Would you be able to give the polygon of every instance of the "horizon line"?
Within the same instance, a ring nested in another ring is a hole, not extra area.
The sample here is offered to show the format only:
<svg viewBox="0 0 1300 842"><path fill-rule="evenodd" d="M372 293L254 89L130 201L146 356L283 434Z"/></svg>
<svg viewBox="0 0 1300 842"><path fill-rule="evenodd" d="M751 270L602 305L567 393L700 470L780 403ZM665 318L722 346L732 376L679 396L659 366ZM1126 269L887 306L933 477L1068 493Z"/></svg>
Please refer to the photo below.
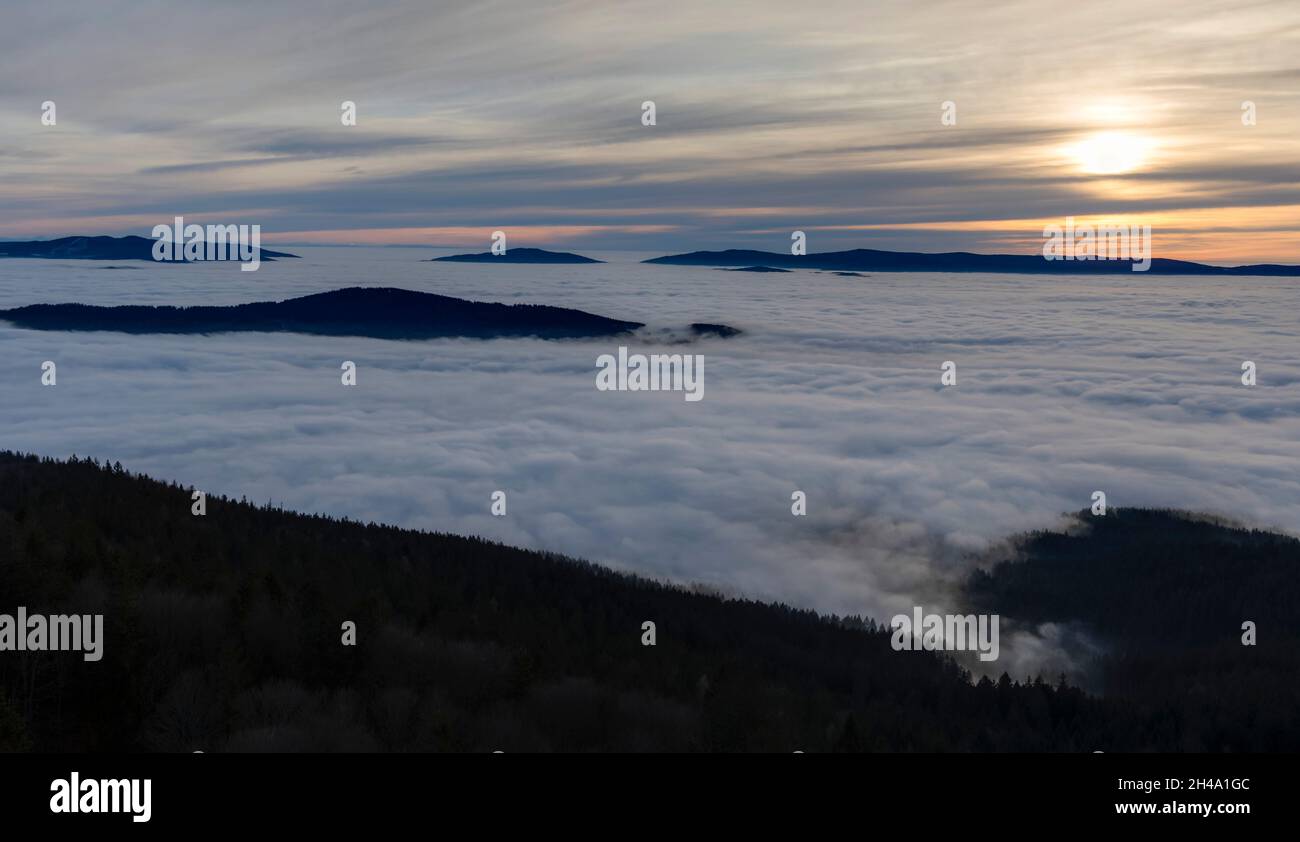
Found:
<svg viewBox="0 0 1300 842"><path fill-rule="evenodd" d="M444 244L405 242L361 242L298 240L283 240L263 234L264 248L376 248L454 250L466 249L469 254L488 253L491 244ZM913 248L887 248L859 245L821 251L808 250L807 256L840 254L855 251L868 251L897 254L941 255L966 254L981 257L1025 257L1042 256L1042 250L1024 252L1008 251L992 252L958 248L939 251L919 251ZM679 256L689 254L746 251L784 258L790 256L786 252L745 246L729 245L690 248L685 251L675 251L659 248L616 246L602 246L584 251L630 253L656 253L663 257ZM1221 268L1270 265L1300 268L1300 263L1281 262L1265 258L1213 258L1171 257L1151 252L1150 260L1167 260L1199 264ZM48 242L72 238L108 237L114 239L137 238L149 241L154 238L138 234L67 234L30 239L0 236L0 244ZM534 249L551 252L560 251L583 255L578 246L558 245L538 245L530 243L511 245L509 250ZM1066 262L1130 262L1134 258L1082 258Z"/></svg>

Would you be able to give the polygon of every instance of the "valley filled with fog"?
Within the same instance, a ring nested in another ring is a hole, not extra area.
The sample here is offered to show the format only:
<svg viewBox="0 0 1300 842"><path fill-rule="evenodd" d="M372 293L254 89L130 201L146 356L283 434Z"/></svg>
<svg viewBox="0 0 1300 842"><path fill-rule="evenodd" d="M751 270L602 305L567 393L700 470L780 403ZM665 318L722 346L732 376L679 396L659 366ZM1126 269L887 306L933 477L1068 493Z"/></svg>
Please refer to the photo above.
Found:
<svg viewBox="0 0 1300 842"><path fill-rule="evenodd" d="M1061 526L1063 513L1087 508L1094 490L1104 490L1110 506L1184 507L1288 532L1300 531L1300 343L1292 330L1300 289L1285 278L1076 277L904 274L846 277L816 271L764 274L639 264L646 254L592 252L609 263L581 267L423 263L446 250L273 246L302 255L243 274L236 264L167 265L19 259L0 261L0 309L40 303L195 305L275 300L350 286L390 286L484 301L557 305L649 325L640 335L617 339L548 341L529 339L403 341L260 333L184 336L30 331L0 322L0 447L51 456L87 455L216 494L428 530L477 535L523 547L552 550L657 578L886 622L893 613L954 608L954 587L981 555L1018 531ZM596 359L620 346L704 356L704 400L688 403L681 394L597 391ZM743 334L668 345L673 329L695 321L731 324ZM508 515L494 518L488 509L495 490L507 493ZM357 388L340 385L340 363L357 362ZM39 382L44 360L58 362L57 388ZM795 489L807 493L807 517L790 514ZM957 385L940 387L940 365L957 365ZM1257 364L1258 385L1241 385L1244 360Z"/></svg>

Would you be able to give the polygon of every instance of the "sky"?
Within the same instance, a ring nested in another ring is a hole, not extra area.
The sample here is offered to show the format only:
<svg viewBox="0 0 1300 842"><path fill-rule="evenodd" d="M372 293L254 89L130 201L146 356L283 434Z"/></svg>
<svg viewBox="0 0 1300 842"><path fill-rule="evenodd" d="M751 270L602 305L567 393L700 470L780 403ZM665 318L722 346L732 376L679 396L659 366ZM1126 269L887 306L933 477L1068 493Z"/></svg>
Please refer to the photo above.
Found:
<svg viewBox="0 0 1300 842"><path fill-rule="evenodd" d="M26 239L81 234L140 234L181 214L187 222L262 225L264 243L402 244L487 249L493 230L507 231L512 246L669 252L732 246L786 251L792 230L805 231L812 252L858 247L1036 253L1044 225L1075 219L1151 224L1155 255L1227 263L1300 261L1300 4L1293 2L900 2L747 0L743 2L269 2L5 2L0 33L0 239ZM356 102L357 125L341 124L342 102ZM642 124L645 101L655 102L655 125ZM41 123L46 101L55 102L55 125Z"/></svg>

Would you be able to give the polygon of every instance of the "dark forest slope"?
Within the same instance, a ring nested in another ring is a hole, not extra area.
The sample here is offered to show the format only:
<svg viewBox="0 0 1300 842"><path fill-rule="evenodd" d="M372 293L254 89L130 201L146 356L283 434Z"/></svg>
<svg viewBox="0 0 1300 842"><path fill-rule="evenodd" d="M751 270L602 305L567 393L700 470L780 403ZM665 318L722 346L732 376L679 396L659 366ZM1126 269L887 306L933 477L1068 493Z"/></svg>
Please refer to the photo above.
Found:
<svg viewBox="0 0 1300 842"><path fill-rule="evenodd" d="M1040 532L1023 537L1014 556L970 577L966 595L975 610L999 611L1022 622L1078 623L1104 644L1106 655L1098 665L1102 689L1108 698L1170 711L1168 727L1186 750L1300 750L1300 541L1293 537L1199 519L1177 512L1125 508L1111 510L1102 518L1079 513L1082 528L1068 533ZM1243 622L1255 623L1256 645L1243 645Z"/></svg>
<svg viewBox="0 0 1300 842"><path fill-rule="evenodd" d="M1214 747L1217 725L1175 705L1093 697L1053 683L970 682L960 668L929 652L895 652L869 621L823 618L809 612L669 588L579 562L478 540L314 517L212 497L204 518L192 516L189 490L86 461L62 462L0 453L0 611L105 613L104 660L86 664L78 653L0 652L0 748L13 750L495 750L1053 750L1077 752ZM1260 732L1257 748L1294 746L1290 733ZM340 624L357 622L358 646L341 646ZM657 623L658 646L641 646L641 623Z"/></svg>
<svg viewBox="0 0 1300 842"><path fill-rule="evenodd" d="M1075 690L985 682L974 687L954 665L929 653L892 651L885 633L787 608L688 593L569 560L481 541L307 516L213 498L203 518L191 516L189 491L84 461L67 463L0 453L0 611L105 613L104 660L86 664L77 653L0 652L0 744L44 750L658 750L1005 749L1089 751L1103 739L1140 746L1146 727ZM340 623L357 622L358 646L341 646ZM641 623L657 622L658 646L641 646Z"/></svg>

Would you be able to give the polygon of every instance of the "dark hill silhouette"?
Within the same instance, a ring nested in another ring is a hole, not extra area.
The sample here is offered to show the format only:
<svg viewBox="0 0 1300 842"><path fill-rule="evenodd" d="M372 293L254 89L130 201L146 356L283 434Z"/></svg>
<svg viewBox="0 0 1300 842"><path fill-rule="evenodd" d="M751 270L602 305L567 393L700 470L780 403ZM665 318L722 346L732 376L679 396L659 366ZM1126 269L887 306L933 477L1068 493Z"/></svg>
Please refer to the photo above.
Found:
<svg viewBox="0 0 1300 842"><path fill-rule="evenodd" d="M154 261L153 250L156 240L137 236L114 237L106 236L73 236L44 241L28 241L0 242L0 257L105 260L147 260L153 262L186 262L182 261ZM261 261L270 262L277 258L299 258L292 254L260 249Z"/></svg>
<svg viewBox="0 0 1300 842"><path fill-rule="evenodd" d="M1008 575L1003 613L1032 617L1039 594L1048 596L1039 617L1062 613L1054 595L1079 586L1083 612L1113 616L1121 633L1162 638L1180 652L1182 627L1161 622L1227 597L1190 641L1210 641L1241 607L1265 617L1259 650L1231 651L1230 671L1202 686L1209 669L1169 657L1158 696L1134 692L1103 701L1059 682L978 681L937 653L892 651L889 632L865 618L842 618L662 585L583 562L481 540L301 514L212 496L205 517L191 516L191 490L85 460L60 461L0 452L0 566L7 609L104 614L104 660L87 665L78 653L4 652L0 657L0 751L493 751L675 750L680 751L1120 751L1204 749L1295 751L1295 651L1273 626L1297 586L1267 607L1253 600L1276 574L1295 572L1292 539L1197 524L1167 513L1118 518L1090 531L1028 536L1029 566L1066 574L1065 585ZM341 646L342 622L356 622L357 646ZM657 646L641 645L642 622L656 622ZM1138 593L1103 606L1102 594L1125 596L1130 571ZM1232 688L1243 669L1270 681ZM1246 566L1248 585L1224 588ZM1189 555L1195 566L1179 577L1176 565ZM1210 558L1221 549L1232 553L1222 566Z"/></svg>
<svg viewBox="0 0 1300 842"><path fill-rule="evenodd" d="M735 267L758 266L845 271L939 272L1017 273L1024 274L1122 274L1140 276L1144 274L1213 275L1300 276L1300 266L1261 264L1233 267L1220 267L1192 262L1153 257L1150 267L1143 272L1132 272L1132 260L1048 260L1040 255L1003 255L962 252L940 253L897 252L866 249L810 254L801 256L761 251L732 249L721 251L700 251L648 259L645 263L673 265Z"/></svg>
<svg viewBox="0 0 1300 842"><path fill-rule="evenodd" d="M1149 745L1140 720L1071 688L1010 682L972 684L952 662L931 652L893 652L888 633L861 619L836 619L793 608L690 592L552 554L524 551L493 542L292 513L211 496L204 517L193 517L190 490L85 461L59 462L0 452L0 546L4 546L4 609L105 614L103 661L87 665L78 653L0 653L0 750L75 751L639 751L1089 750ZM657 623L657 646L642 646L642 622ZM357 646L341 646L342 622L356 623Z"/></svg>
<svg viewBox="0 0 1300 842"><path fill-rule="evenodd" d="M592 264L605 262L573 253L561 252L554 252L536 248L511 248L501 255L495 255L490 252L453 255L433 258L425 262L461 262L543 264Z"/></svg>
<svg viewBox="0 0 1300 842"><path fill-rule="evenodd" d="M579 338L618 335L644 326L639 323L615 320L577 310L541 305L485 303L402 289L354 287L277 302L265 302L228 306L119 306L109 307L74 304L41 304L0 311L0 319L28 329L75 331L95 330L134 333L209 333L247 331L363 336L393 339L425 339L443 337L506 337Z"/></svg>
<svg viewBox="0 0 1300 842"><path fill-rule="evenodd" d="M1097 664L1098 683L1109 698L1135 700L1171 711L1168 727L1179 734L1180 751L1295 751L1300 748L1300 630L1300 541L1295 537L1226 524L1171 511L1119 508L1097 518L1083 511L1077 517L1083 528L1026 535L1007 558L970 577L965 591L974 611L998 611L1025 624L1077 623L1105 645L1108 655ZM1242 645L1243 622L1256 623L1257 645Z"/></svg>
<svg viewBox="0 0 1300 842"><path fill-rule="evenodd" d="M742 330L727 325L711 323L693 323L688 327L694 336L714 336L725 338L736 336L741 334Z"/></svg>

